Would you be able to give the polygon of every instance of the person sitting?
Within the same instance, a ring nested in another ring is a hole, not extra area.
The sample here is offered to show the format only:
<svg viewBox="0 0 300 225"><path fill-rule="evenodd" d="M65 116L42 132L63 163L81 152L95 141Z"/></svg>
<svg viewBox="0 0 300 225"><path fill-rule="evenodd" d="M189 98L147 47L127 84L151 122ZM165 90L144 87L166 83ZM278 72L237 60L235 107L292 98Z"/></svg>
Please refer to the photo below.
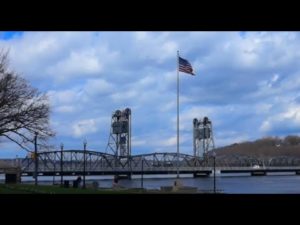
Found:
<svg viewBox="0 0 300 225"><path fill-rule="evenodd" d="M181 184L180 180L175 180L173 186L173 191L178 191L182 186L182 182Z"/></svg>
<svg viewBox="0 0 300 225"><path fill-rule="evenodd" d="M118 181L118 177L116 175L113 180L113 182L112 187L115 188L119 187Z"/></svg>
<svg viewBox="0 0 300 225"><path fill-rule="evenodd" d="M78 188L79 186L80 188L81 180L82 182L81 176L78 176L76 180Z"/></svg>

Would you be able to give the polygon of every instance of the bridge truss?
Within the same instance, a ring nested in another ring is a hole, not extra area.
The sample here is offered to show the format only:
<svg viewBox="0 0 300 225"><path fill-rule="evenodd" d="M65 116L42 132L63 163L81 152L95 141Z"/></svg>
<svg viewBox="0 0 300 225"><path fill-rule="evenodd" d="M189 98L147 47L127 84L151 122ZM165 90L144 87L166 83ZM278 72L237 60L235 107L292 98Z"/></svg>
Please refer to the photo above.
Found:
<svg viewBox="0 0 300 225"><path fill-rule="evenodd" d="M87 174L113 174L119 172L134 173L143 171L164 171L175 172L177 168L177 153L170 153L166 152L158 153L143 154L126 157L116 157L115 155L96 151L88 150L85 152L82 150L64 150L63 152L57 151L42 152L38 153L38 172L47 174L48 173L60 173L61 170L66 174L81 174L84 169L84 155L85 153L86 161L85 166ZM283 167L300 166L300 158L288 157L283 156L271 158L257 158L246 156L235 155L231 156L216 156L216 167L251 167L255 166L266 167ZM185 154L179 154L179 160L178 167L180 171L188 171L192 172L198 170L204 170L213 166L213 158L209 157L205 160L201 157L196 157ZM34 159L27 157L21 161L22 172L32 174L35 168Z"/></svg>

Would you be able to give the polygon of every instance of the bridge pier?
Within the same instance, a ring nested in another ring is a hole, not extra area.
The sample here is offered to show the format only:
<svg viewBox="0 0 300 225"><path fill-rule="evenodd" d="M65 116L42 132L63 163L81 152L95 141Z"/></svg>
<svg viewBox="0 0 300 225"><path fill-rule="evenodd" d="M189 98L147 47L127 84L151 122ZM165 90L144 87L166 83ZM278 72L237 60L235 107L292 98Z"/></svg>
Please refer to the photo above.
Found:
<svg viewBox="0 0 300 225"><path fill-rule="evenodd" d="M251 176L265 176L266 175L266 171L252 171L251 174Z"/></svg>
<svg viewBox="0 0 300 225"><path fill-rule="evenodd" d="M300 170L296 170L295 173L296 175L300 175Z"/></svg>
<svg viewBox="0 0 300 225"><path fill-rule="evenodd" d="M211 172L207 172L205 171L203 172L194 172L193 174L193 178L204 177L209 177L210 173Z"/></svg>

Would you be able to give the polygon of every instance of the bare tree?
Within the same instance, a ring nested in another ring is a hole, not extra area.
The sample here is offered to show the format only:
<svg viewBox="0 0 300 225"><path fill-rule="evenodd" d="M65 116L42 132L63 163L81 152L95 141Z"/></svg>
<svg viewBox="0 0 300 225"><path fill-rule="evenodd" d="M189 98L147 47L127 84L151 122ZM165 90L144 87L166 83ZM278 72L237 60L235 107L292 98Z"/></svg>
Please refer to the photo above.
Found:
<svg viewBox="0 0 300 225"><path fill-rule="evenodd" d="M8 69L8 52L0 51L0 136L4 137L15 143L25 150L29 151L33 150L32 145L34 142L34 136L37 135L38 139L38 146L46 148L50 146L47 143L48 138L54 136L54 132L50 129L49 120L50 108L47 96L31 86L25 79L21 77L15 72Z"/></svg>
<svg viewBox="0 0 300 225"><path fill-rule="evenodd" d="M289 145L296 146L294 145L299 145L300 143L300 137L295 135L289 135L287 136L286 136L284 140L284 144Z"/></svg>

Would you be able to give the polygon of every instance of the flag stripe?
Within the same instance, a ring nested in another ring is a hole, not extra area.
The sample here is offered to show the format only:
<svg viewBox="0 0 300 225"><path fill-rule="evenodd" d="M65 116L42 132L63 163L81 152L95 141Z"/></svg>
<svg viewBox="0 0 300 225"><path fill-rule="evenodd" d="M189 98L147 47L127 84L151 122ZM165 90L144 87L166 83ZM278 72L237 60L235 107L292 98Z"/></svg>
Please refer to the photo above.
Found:
<svg viewBox="0 0 300 225"><path fill-rule="evenodd" d="M179 71L182 72L187 73L192 75L196 75L193 73L193 69L191 65L187 60L180 57L179 58Z"/></svg>

